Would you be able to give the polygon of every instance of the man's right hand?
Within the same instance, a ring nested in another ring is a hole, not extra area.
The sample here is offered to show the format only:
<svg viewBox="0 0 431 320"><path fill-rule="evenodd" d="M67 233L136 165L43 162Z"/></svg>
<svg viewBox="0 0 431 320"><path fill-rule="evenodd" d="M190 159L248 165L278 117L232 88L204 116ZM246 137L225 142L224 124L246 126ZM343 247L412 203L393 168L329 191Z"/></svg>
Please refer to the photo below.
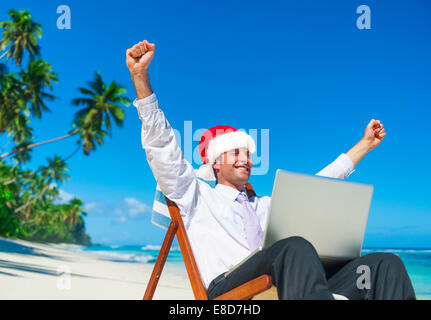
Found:
<svg viewBox="0 0 431 320"><path fill-rule="evenodd" d="M146 72L151 61L154 55L155 45L150 43L146 40L143 41L136 44L131 48L126 51L126 62L130 72L132 76L142 75Z"/></svg>
<svg viewBox="0 0 431 320"><path fill-rule="evenodd" d="M155 44L151 44L146 40L138 43L126 51L126 63L131 75L133 83L134 83L138 99L144 98L152 94L152 92L149 80L147 71L150 63L154 56Z"/></svg>

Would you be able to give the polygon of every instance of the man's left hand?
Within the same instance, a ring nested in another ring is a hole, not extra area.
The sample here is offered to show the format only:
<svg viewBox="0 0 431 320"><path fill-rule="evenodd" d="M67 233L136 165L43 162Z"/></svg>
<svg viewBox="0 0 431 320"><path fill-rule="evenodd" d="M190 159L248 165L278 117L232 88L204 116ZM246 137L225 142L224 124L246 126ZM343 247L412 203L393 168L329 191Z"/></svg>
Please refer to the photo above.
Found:
<svg viewBox="0 0 431 320"><path fill-rule="evenodd" d="M366 128L365 133L362 139L353 147L345 155L349 156L352 161L355 167L363 157L371 150L381 143L381 142L386 135L385 129L383 128L383 124L378 120L372 119Z"/></svg>
<svg viewBox="0 0 431 320"><path fill-rule="evenodd" d="M364 136L362 140L366 143L370 151L374 148L379 145L386 135L386 133L382 123L378 120L372 119L368 125L367 125Z"/></svg>

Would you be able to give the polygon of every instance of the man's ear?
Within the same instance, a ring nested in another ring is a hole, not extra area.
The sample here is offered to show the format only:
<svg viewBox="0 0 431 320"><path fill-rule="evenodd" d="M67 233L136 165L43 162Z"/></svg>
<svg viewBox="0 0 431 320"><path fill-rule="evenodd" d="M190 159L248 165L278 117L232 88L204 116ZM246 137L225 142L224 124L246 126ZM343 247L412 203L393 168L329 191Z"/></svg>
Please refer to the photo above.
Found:
<svg viewBox="0 0 431 320"><path fill-rule="evenodd" d="M217 173L220 172L220 165L217 160L216 160L213 165L213 168Z"/></svg>
<svg viewBox="0 0 431 320"><path fill-rule="evenodd" d="M213 165L212 169L213 167L213 172L216 180L216 184L218 184L218 174L220 171L220 164L216 162L215 161Z"/></svg>

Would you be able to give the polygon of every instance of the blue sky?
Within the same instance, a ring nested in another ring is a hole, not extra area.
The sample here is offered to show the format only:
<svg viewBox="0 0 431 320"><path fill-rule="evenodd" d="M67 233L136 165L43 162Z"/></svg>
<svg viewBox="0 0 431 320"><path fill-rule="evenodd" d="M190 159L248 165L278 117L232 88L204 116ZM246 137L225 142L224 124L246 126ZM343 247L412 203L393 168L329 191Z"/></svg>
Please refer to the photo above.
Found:
<svg viewBox="0 0 431 320"><path fill-rule="evenodd" d="M76 89L92 78L94 71L99 71L107 83L114 80L125 86L131 99L136 98L125 62L125 49L145 39L156 43L156 53L150 69L152 86L170 123L182 133L185 121L192 121L193 130L220 124L249 129L269 129L270 139L269 171L266 175L252 177L250 181L259 195L270 195L277 168L314 174L331 162L342 152L347 152L361 137L370 118L381 119L388 133L382 144L364 158L348 180L374 184L374 194L364 242L364 246L407 247L428 247L431 242L431 204L429 193L430 171L428 165L431 156L429 128L431 92L430 4L426 1L224 1L61 1L15 1L3 0L0 5L0 20L7 20L7 9L30 9L35 21L43 25L43 37L40 41L43 58L51 63L59 76L59 82L54 89L57 100L49 104L52 112L33 122L35 141L61 136L69 130L75 109L69 101L79 95ZM155 182L140 144L140 123L134 107L125 108L126 116L123 128L115 128L105 144L89 157L77 153L68 163L71 179L61 187L65 197L75 195L84 200L88 207L87 228L94 242L116 244L160 244L164 233L149 222ZM54 153L65 156L74 151L76 139L71 139L35 149L31 166L37 167ZM371 30L359 30L356 26L356 8L363 3L371 8ZM62 4L69 5L71 10L71 30L59 30L56 25L57 17L56 8Z"/></svg>

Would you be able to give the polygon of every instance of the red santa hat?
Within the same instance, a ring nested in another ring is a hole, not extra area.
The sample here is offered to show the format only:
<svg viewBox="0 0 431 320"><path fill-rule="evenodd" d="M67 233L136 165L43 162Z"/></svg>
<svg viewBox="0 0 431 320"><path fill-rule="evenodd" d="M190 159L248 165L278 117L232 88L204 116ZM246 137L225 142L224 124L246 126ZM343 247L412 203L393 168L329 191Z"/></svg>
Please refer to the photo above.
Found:
<svg viewBox="0 0 431 320"><path fill-rule="evenodd" d="M243 148L248 148L250 153L254 153L256 149L255 143L252 137L244 132L240 131L235 128L228 126L220 125L208 129L203 133L198 146L203 164L198 171L198 177L199 177L205 180L215 180L213 165L216 159L223 153L234 149Z"/></svg>

